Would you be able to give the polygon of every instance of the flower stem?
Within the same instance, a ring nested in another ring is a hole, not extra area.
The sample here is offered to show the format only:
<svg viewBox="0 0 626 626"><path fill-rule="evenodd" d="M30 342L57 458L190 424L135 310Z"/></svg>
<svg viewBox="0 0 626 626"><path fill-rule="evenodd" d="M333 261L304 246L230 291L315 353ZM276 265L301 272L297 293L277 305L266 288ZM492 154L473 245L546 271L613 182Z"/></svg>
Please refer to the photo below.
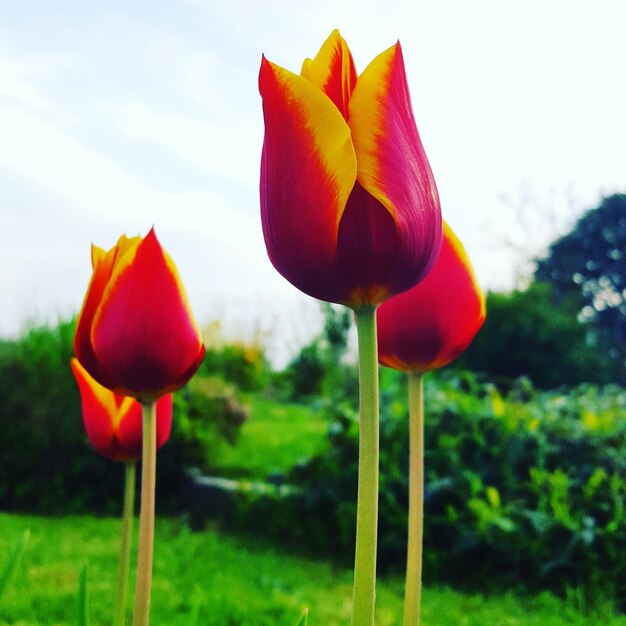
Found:
<svg viewBox="0 0 626 626"><path fill-rule="evenodd" d="M120 547L119 575L118 573L115 615L115 626L124 626L126 621L127 588L128 586L131 540L132 534L135 492L136 462L134 461L125 462L125 485Z"/></svg>
<svg viewBox="0 0 626 626"><path fill-rule="evenodd" d="M355 312L357 325L359 358L360 409L359 460L356 539L352 626L373 626L374 620L376 581L376 561L379 469L379 427L378 418L379 404L377 347L375 307L368 306L359 308Z"/></svg>
<svg viewBox="0 0 626 626"><path fill-rule="evenodd" d="M408 536L406 582L403 626L419 626L420 620L423 522L424 476L424 417L423 374L418 372L412 372L408 374L409 396L409 412L410 430L409 439L410 443Z"/></svg>
<svg viewBox="0 0 626 626"><path fill-rule="evenodd" d="M141 503L139 529L139 541L135 595L132 626L148 626L149 621L154 535L155 485L156 479L156 402L146 404L142 404L143 412L143 441L142 464Z"/></svg>

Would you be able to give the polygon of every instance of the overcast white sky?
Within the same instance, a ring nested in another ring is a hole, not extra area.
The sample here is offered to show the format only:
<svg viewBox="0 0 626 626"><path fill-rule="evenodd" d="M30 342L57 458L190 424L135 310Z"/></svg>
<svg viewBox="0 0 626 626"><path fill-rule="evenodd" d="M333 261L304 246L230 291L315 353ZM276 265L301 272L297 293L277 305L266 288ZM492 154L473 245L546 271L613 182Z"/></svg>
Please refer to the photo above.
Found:
<svg viewBox="0 0 626 626"><path fill-rule="evenodd" d="M519 258L502 244L509 238L534 252L549 242L552 225L521 222L518 213L522 189L537 197L529 203L546 208L554 201L561 216L595 206L602 194L626 191L626 84L624 80L626 3L621 0L415 0L411 2L256 0L214 2L202 0L155 1L101 0L0 2L0 336L16 333L28 319L46 320L78 312L90 274L89 247L92 241L108 249L122 232L144 235L152 225L178 265L200 324L225 317L228 328L248 332L256 325L296 342L312 331L317 306L278 276L267 259L260 226L258 196L259 157L264 127L256 80L261 54L297 72L304 57L313 56L333 28L338 27L349 43L360 72L375 55L399 39L402 43L416 120L440 190L444 215L465 243L484 287L510 288Z"/></svg>

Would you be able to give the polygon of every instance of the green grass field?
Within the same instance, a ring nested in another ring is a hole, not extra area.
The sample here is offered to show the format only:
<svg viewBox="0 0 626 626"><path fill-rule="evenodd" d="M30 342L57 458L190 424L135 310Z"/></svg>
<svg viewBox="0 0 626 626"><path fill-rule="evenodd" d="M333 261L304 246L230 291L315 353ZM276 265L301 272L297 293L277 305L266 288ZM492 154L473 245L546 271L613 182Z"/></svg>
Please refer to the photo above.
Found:
<svg viewBox="0 0 626 626"><path fill-rule="evenodd" d="M200 626L294 626L305 607L310 609L309 626L343 626L349 624L352 576L350 571L325 562L289 556L250 537L235 537L212 531L193 534L179 521L161 518L157 522L151 623L157 626L187 626L195 604L200 606ZM21 563L0 603L0 625L5 626L67 626L75 624L78 575L85 564L89 564L89 588L92 626L110 625L117 564L118 520L87 517L43 518L0 514L0 569L13 543L29 528L31 537ZM548 594L530 598L520 598L512 594L492 597L465 595L446 589L426 588L423 595L423 626L580 626L587 625L626 626L626 617L614 617L607 611L585 616L575 610L576 597L565 604ZM380 581L377 599L377 626L401 625L402 581L394 578Z"/></svg>
<svg viewBox="0 0 626 626"><path fill-rule="evenodd" d="M263 480L273 471L285 472L300 460L321 451L327 443L328 423L307 405L285 404L267 399L259 395L248 395L244 401L250 411L250 418L242 425L239 440L235 448L224 444L220 449L220 454L215 466L217 473L227 476L238 476L252 479Z"/></svg>

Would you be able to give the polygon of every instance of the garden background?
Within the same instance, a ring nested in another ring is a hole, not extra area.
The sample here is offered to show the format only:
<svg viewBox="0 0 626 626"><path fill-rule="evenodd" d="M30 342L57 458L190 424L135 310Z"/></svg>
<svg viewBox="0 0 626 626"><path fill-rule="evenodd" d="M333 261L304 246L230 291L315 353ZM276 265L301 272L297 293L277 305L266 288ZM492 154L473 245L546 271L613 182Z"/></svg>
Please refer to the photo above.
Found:
<svg viewBox="0 0 626 626"><path fill-rule="evenodd" d="M613 195L588 213L537 262L534 278L525 289L488 295L488 319L474 343L454 366L428 376L426 387L425 624L458 620L467 603L476 603L476 621L514 616L563 619L611 619L626 607L623 548L626 543L626 394L624 390L625 310L622 294L626 277L620 255L626 248L626 195ZM172 438L158 455L159 540L156 547L154 620L185 624L192 610L203 611L203 623L293 623L305 606L311 606L313 623L342 623L349 597L350 565L353 556L358 442L357 375L350 343L352 320L349 310L324 304L322 330L281 370L272 367L260 341L225 341L217 322L206 328L207 355L196 377L176 395ZM3 554L29 529L32 543L0 607L3 623L66 623L82 562L93 568L95 623L105 623L115 568L116 523L111 519L120 509L122 467L93 453L83 431L78 391L68 366L72 353L73 321L32 328L16 339L0 342L0 403L3 418L0 445L0 496ZM379 545L380 623L398 623L406 542L408 431L405 379L397 371L381 370L381 480ZM444 621L435 604L444 603L452 613Z"/></svg>
<svg viewBox="0 0 626 626"><path fill-rule="evenodd" d="M93 453L82 429L78 391L71 373L73 321L89 278L89 241L108 248L123 231L144 234L152 224L178 264L208 345L207 356L197 377L176 395L172 438L159 454L153 623L182 624L294 624L307 606L311 624L346 624L350 613L356 482L357 406L352 321L348 312L303 298L273 271L264 251L258 213L258 169L263 121L256 83L261 51L295 71L335 26L349 39L358 64L401 38L418 126L441 193L444 215L465 244L487 295L487 320L471 348L453 367L427 376L424 624L626 624L626 607L625 306L626 198L623 194L624 98L619 3L524 3L400 2L385 9L352 2L293 8L281 2L216 6L197 0L141 6L116 3L39 5L28 2L0 6L0 412L0 569L25 546L10 582L0 588L0 625L72 624L81 569L87 562L93 624L108 624L115 580L123 470ZM405 381L396 372L382 370L378 624L400 622L406 524L407 416Z"/></svg>

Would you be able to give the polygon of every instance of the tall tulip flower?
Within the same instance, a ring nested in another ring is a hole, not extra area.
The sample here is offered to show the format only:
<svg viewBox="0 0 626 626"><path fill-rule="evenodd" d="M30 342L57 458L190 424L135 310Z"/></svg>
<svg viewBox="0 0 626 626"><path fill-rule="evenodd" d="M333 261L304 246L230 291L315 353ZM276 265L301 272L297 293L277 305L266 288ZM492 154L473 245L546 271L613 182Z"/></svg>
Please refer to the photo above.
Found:
<svg viewBox="0 0 626 626"><path fill-rule="evenodd" d="M444 223L444 236L441 252L432 270L423 281L411 289L383 303L377 310L379 357L381 364L408 372L409 380L410 455L409 472L409 516L406 587L404 609L404 626L420 626L421 568L422 561L424 442L423 376L425 372L444 366L460 355L469 345L485 320L485 298L477 283L469 260L463 246L448 225Z"/></svg>
<svg viewBox="0 0 626 626"><path fill-rule="evenodd" d="M142 449L142 409L140 403L133 398L119 395L101 385L92 377L75 357L70 363L80 391L83 422L88 439L95 450L100 454L110 459L120 461L136 461L141 459ZM157 400L156 412L157 416L157 449L161 448L170 436L172 417L172 393Z"/></svg>
<svg viewBox="0 0 626 626"><path fill-rule="evenodd" d="M426 274L437 256L441 239L441 216L437 190L414 120L399 42L375 58L358 77L350 51L338 31L333 31L314 59L306 59L299 76L263 58L259 78L265 122L260 188L262 225L268 254L275 268L296 287L313 297L350 306L374 305L413 286Z"/></svg>
<svg viewBox="0 0 626 626"><path fill-rule="evenodd" d="M201 363L205 350L197 325L194 319L181 281L173 261L160 245L152 228L145 238L122 236L109 252L92 245L93 273L77 324L74 344L75 354L80 363L99 383L121 395L134 397L143 402L148 402L179 389L190 379Z"/></svg>
<svg viewBox="0 0 626 626"><path fill-rule="evenodd" d="M154 529L157 429L157 399L182 387L196 371L204 357L205 349L196 323L191 312L184 289L173 261L161 246L152 228L145 238L122 236L109 252L92 245L93 273L77 323L74 345L76 358L95 380L115 393L139 399L143 405L142 452L142 483L139 546L133 618L133 626L148 626L151 590Z"/></svg>
<svg viewBox="0 0 626 626"><path fill-rule="evenodd" d="M299 76L263 58L258 79L266 128L261 161L260 197L263 232L269 257L277 271L301 291L316 298L349 306L355 310L359 342L359 368L361 413L353 622L357 626L373 625L374 613L378 494L378 378L376 347L375 307L388 298L412 287L429 271L439 251L443 231L437 190L414 120L400 43L379 54L358 76L349 47L335 29L314 58L305 60Z"/></svg>

